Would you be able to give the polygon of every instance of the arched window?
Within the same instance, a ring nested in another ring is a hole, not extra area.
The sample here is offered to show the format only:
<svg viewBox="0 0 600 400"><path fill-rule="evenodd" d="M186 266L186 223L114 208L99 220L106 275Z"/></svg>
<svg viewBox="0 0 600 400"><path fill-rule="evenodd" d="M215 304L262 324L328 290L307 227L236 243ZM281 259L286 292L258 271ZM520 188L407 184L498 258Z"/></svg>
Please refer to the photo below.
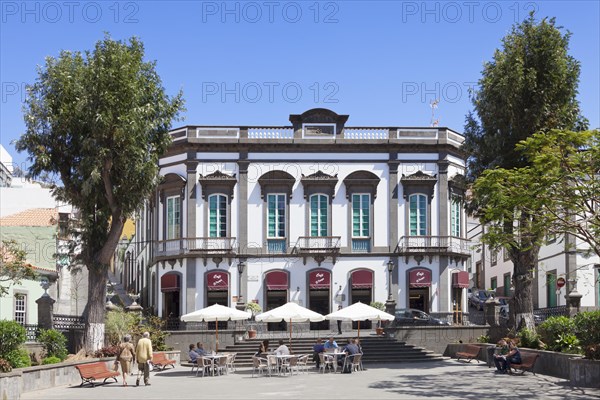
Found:
<svg viewBox="0 0 600 400"><path fill-rule="evenodd" d="M427 235L427 196L423 194L414 194L409 196L409 231L411 236L423 236Z"/></svg>
<svg viewBox="0 0 600 400"><path fill-rule="evenodd" d="M222 194L214 194L209 196L209 237L227 237L227 196Z"/></svg>
<svg viewBox="0 0 600 400"><path fill-rule="evenodd" d="M328 236L328 205L329 203L327 195L321 194L315 194L310 196L310 236L315 237L324 236Z"/></svg>

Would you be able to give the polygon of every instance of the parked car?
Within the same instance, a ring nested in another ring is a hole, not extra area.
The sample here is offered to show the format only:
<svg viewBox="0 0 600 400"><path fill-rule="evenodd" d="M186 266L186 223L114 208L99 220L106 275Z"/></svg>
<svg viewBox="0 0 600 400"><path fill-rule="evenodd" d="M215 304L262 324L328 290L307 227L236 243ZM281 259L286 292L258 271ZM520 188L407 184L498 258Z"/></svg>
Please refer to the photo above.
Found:
<svg viewBox="0 0 600 400"><path fill-rule="evenodd" d="M509 302L510 298L508 297L497 297L497 301L498 300L500 304L499 311L500 317L507 319L508 319L509 313Z"/></svg>
<svg viewBox="0 0 600 400"><path fill-rule="evenodd" d="M394 325L450 325L450 322L441 320L430 316L430 315L420 310L414 309L399 309L395 311L395 316Z"/></svg>
<svg viewBox="0 0 600 400"><path fill-rule="evenodd" d="M483 310L484 304L487 299L491 296L492 296L496 295L494 291L479 290L473 290L471 296L469 300L469 305L474 307L478 310Z"/></svg>

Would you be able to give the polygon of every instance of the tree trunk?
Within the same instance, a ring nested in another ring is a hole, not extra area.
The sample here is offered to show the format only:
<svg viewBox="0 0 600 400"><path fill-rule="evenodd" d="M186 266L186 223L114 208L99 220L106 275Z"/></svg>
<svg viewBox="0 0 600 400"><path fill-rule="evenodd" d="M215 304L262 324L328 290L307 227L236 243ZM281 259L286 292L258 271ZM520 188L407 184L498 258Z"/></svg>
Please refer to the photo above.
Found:
<svg viewBox="0 0 600 400"><path fill-rule="evenodd" d="M532 285L537 263L537 255L539 250L539 246L533 246L533 249L517 251L514 257L510 256L514 264L514 270L512 278L514 289L514 310L511 310L512 317L510 325L517 330L525 328L535 331L535 327L533 315L533 302Z"/></svg>
<svg viewBox="0 0 600 400"><path fill-rule="evenodd" d="M84 317L86 322L85 327L85 335L84 344L86 352L89 353L96 351L104 346L105 320L105 306L106 284L108 276L108 265L96 264L88 267L89 274L88 277L88 299L87 304L84 310Z"/></svg>

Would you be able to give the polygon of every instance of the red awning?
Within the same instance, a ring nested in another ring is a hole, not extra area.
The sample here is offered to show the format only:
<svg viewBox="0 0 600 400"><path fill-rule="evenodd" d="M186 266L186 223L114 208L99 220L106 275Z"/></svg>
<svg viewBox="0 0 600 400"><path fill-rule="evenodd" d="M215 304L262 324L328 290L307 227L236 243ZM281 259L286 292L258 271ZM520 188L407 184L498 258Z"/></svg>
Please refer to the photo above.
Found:
<svg viewBox="0 0 600 400"><path fill-rule="evenodd" d="M282 271L273 271L266 274L266 282L267 290L287 290L289 286L288 281L288 274Z"/></svg>
<svg viewBox="0 0 600 400"><path fill-rule="evenodd" d="M452 276L452 283L454 288L468 288L469 286L469 273L466 271L458 271L460 272L453 273Z"/></svg>
<svg viewBox="0 0 600 400"><path fill-rule="evenodd" d="M360 270L352 273L351 279L352 283L352 289L368 289L373 287L373 272L369 270Z"/></svg>
<svg viewBox="0 0 600 400"><path fill-rule="evenodd" d="M161 292L172 292L179 291L180 289L179 279L178 275L173 273L168 273L170 274L166 274L161 277Z"/></svg>
<svg viewBox="0 0 600 400"><path fill-rule="evenodd" d="M417 268L419 269L414 269L409 272L409 286L413 288L430 287L431 285L431 271L427 269L423 268Z"/></svg>
<svg viewBox="0 0 600 400"><path fill-rule="evenodd" d="M227 291L229 287L229 283L228 280L229 276L226 272L220 271L214 271L208 273L206 279L206 283L208 291Z"/></svg>
<svg viewBox="0 0 600 400"><path fill-rule="evenodd" d="M330 289L330 283L331 273L326 270L316 270L318 271L313 271L309 273L309 281L310 289Z"/></svg>

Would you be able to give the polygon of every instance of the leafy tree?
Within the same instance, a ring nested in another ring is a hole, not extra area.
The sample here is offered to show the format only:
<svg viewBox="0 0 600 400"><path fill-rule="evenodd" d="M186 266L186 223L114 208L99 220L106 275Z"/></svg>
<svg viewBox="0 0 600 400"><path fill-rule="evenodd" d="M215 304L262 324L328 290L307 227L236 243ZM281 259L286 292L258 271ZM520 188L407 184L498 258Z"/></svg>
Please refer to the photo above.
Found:
<svg viewBox="0 0 600 400"><path fill-rule="evenodd" d="M93 51L80 52L62 51L58 58L48 57L44 67L39 68L37 80L28 90L24 108L26 132L17 142L16 147L19 151L27 151L32 162L28 172L33 178L46 172L59 174L63 186L54 186L53 191L58 199L70 203L79 210L81 217L82 260L89 270L88 302L84 311L86 322L85 346L88 351L100 348L104 337L105 297L108 267L122 232L124 223L153 191L157 180L159 156L166 150L170 142L168 130L183 108L182 92L171 98L166 94L155 68L157 63L144 61L144 47L140 40L131 37L128 42L114 41L107 34L104 39L97 42Z"/></svg>
<svg viewBox="0 0 600 400"><path fill-rule="evenodd" d="M15 240L3 240L0 249L0 297L6 296L9 292L10 285L19 284L22 279L35 279L37 275L36 274L30 265L25 263L26 253L24 250L20 249Z"/></svg>
<svg viewBox="0 0 600 400"><path fill-rule="evenodd" d="M543 206L535 197L537 192L544 189L534 181L540 171L530 170L527 177L516 174L510 169L529 166L525 155L517 150L516 144L537 132L547 132L552 129L582 130L587 126L587 121L581 116L578 102L576 98L580 69L579 62L568 54L570 33L563 34L553 19L544 19L537 23L532 12L527 19L516 25L502 41L502 49L496 50L492 61L485 63L477 92L472 97L475 113L470 113L466 116L464 149L468 155L468 177L471 182L477 179L484 179L476 184L468 208L485 223L489 223L491 227L481 240L492 247L504 247L514 265L513 282L515 290L514 307L510 308L516 319L510 321L534 330L531 284L537 265L539 248L548 229L550 219L539 216ZM526 206L527 202L537 211L532 214ZM490 170L498 167L505 168L501 171ZM500 193L491 193L501 189L505 190ZM502 207L498 211L492 207ZM511 189L519 188L520 192Z"/></svg>
<svg viewBox="0 0 600 400"><path fill-rule="evenodd" d="M542 212L550 214L552 221L551 229L560 234L570 233L589 246L590 253L600 256L600 130L580 132L557 130L553 130L549 132L535 134L518 145L525 154L533 167L544 171L544 180L547 190L539 195L543 197L546 206Z"/></svg>

